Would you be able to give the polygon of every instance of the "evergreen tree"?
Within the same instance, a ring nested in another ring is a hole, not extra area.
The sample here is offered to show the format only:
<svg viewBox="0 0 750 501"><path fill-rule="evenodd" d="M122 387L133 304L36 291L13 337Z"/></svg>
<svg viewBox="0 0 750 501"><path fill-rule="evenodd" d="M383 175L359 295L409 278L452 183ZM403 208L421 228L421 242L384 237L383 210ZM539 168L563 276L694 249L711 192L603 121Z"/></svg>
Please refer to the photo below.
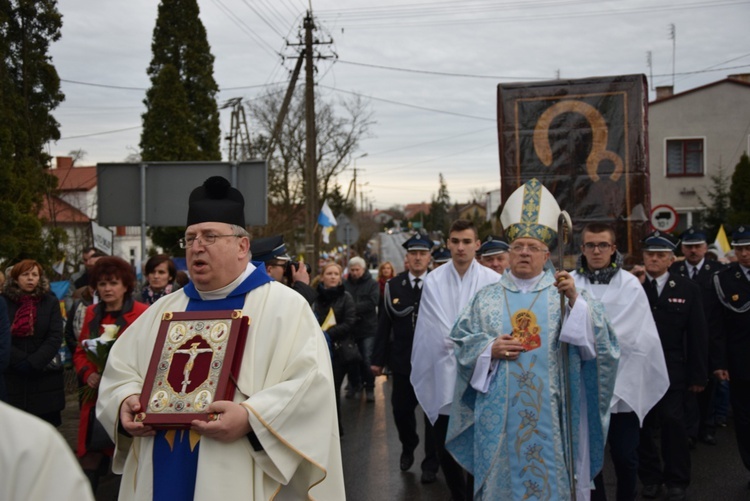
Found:
<svg viewBox="0 0 750 501"><path fill-rule="evenodd" d="M699 195L698 198L701 205L704 210L699 215L699 224L703 226L712 234L716 234L722 224L727 224L730 210L729 203L729 192L730 184L729 179L725 174L723 167L719 164L717 174L710 176L710 186L706 188L707 201Z"/></svg>
<svg viewBox="0 0 750 501"><path fill-rule="evenodd" d="M440 232L442 236L447 237L451 222L449 214L451 207L450 198L445 180L441 172L439 175L439 189L437 195L432 197L429 217L429 223L425 221L428 230Z"/></svg>
<svg viewBox="0 0 750 501"><path fill-rule="evenodd" d="M144 161L147 154L150 160L173 161L195 159L197 148L196 141L192 131L187 95L175 67L166 63L153 81L154 85L148 92L148 99L152 104L150 110L143 115L143 131L149 131L148 142L150 146L144 149ZM145 141L145 137L142 141L142 147Z"/></svg>
<svg viewBox="0 0 750 501"><path fill-rule="evenodd" d="M750 224L750 159L747 153L743 153L736 167L732 176L732 181L729 193L730 205L731 211L729 217L730 224L734 227L743 224Z"/></svg>
<svg viewBox="0 0 750 501"><path fill-rule="evenodd" d="M33 2L20 0L0 0L0 235L0 257L13 261L23 258L33 258L45 264L60 257L61 250L56 243L61 232L54 232L47 243L42 236L42 226L38 213L44 197L50 195L56 186L56 179L47 172L50 159L43 149L47 142L59 139L59 125L51 113L65 97L60 90L59 77L48 53L50 44L59 39L62 22L55 0Z"/></svg>
<svg viewBox="0 0 750 501"><path fill-rule="evenodd" d="M205 29L199 18L199 8L196 0L162 0L159 6L156 24L153 35L152 49L153 57L147 72L153 82L144 102L148 111L143 115L144 124L141 140L142 157L143 161L178 161L185 160L200 161L221 159L219 114L216 102L218 87L213 76L214 58L210 51ZM189 144L177 146L165 152L161 144L166 137L172 144L184 141L186 129L191 137ZM185 109L172 115L178 107ZM182 91L176 91L176 87L182 87ZM170 153L167 157L160 155ZM180 95L173 95L175 91Z"/></svg>
<svg viewBox="0 0 750 501"><path fill-rule="evenodd" d="M199 17L199 8L196 0L162 0L159 6L156 24L153 34L152 49L153 56L147 72L151 78L151 87L147 92L144 102L147 110L143 115L143 127L140 144L142 161L198 161L221 160L219 115L216 100L218 86L213 77L214 57L210 51L205 29ZM174 256L182 256L185 252L177 246L177 241L184 233L184 227L150 228L149 234L155 244Z"/></svg>
<svg viewBox="0 0 750 501"><path fill-rule="evenodd" d="M353 216L355 212L355 207L353 202L346 199L339 184L336 184L333 188L333 190L328 193L326 199L334 215L344 214L347 216Z"/></svg>

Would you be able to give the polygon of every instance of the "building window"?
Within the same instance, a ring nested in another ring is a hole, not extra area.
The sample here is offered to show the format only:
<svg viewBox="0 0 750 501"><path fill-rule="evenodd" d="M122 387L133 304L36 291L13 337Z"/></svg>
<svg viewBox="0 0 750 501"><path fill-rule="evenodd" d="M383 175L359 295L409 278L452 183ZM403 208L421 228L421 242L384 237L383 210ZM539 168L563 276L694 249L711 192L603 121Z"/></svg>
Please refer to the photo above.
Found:
<svg viewBox="0 0 750 501"><path fill-rule="evenodd" d="M674 140L667 140L666 145L667 173L667 177L692 176L704 176L703 162L704 154L704 139L676 139Z"/></svg>

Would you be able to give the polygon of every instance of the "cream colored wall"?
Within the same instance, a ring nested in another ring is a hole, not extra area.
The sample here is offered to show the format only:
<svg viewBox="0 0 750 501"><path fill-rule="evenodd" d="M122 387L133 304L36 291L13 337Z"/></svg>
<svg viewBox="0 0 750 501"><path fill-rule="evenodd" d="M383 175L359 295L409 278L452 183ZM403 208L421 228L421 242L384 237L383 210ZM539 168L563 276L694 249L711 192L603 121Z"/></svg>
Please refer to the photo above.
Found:
<svg viewBox="0 0 750 501"><path fill-rule="evenodd" d="M717 174L720 164L726 176L731 175L743 152L747 152L750 135L750 86L726 82L660 102L651 103L649 110L649 133L651 200L652 207L661 204L672 205L681 215L680 228L686 228L686 213L700 209L699 196L708 202L706 189L711 186L711 176ZM704 138L704 173L702 177L666 178L666 139Z"/></svg>

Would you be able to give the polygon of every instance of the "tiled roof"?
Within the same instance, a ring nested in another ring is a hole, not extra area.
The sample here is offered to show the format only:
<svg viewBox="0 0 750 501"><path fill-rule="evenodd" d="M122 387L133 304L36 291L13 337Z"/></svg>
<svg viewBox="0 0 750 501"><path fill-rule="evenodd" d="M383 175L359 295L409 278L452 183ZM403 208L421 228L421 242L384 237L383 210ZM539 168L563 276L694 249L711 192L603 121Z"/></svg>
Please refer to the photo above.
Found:
<svg viewBox="0 0 750 501"><path fill-rule="evenodd" d="M95 166L85 167L73 167L71 157L57 157L57 168L47 171L58 178L58 190L63 191L89 191L97 186L97 172Z"/></svg>
<svg viewBox="0 0 750 501"><path fill-rule="evenodd" d="M90 223L89 217L81 211L59 198L54 196L49 197L45 197L41 208L38 215L40 219L46 222L56 221L58 223L76 224L77 223Z"/></svg>

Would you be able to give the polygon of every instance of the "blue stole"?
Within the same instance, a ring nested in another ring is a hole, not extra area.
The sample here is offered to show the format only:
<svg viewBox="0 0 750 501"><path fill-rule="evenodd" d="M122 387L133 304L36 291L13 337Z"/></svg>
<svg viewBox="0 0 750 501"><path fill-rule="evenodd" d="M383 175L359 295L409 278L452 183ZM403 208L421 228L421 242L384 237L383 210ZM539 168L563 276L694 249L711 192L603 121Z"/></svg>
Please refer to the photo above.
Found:
<svg viewBox="0 0 750 501"><path fill-rule="evenodd" d="M198 457L200 445L200 437L190 430L159 430L154 438L153 459L153 501L169 500L174 501L192 501L194 497L195 484L197 476ZM274 280L265 272L265 266L257 266L255 270L235 289L225 299L211 300L202 300L192 281L183 290L190 300L185 311L211 311L243 309L247 292Z"/></svg>

